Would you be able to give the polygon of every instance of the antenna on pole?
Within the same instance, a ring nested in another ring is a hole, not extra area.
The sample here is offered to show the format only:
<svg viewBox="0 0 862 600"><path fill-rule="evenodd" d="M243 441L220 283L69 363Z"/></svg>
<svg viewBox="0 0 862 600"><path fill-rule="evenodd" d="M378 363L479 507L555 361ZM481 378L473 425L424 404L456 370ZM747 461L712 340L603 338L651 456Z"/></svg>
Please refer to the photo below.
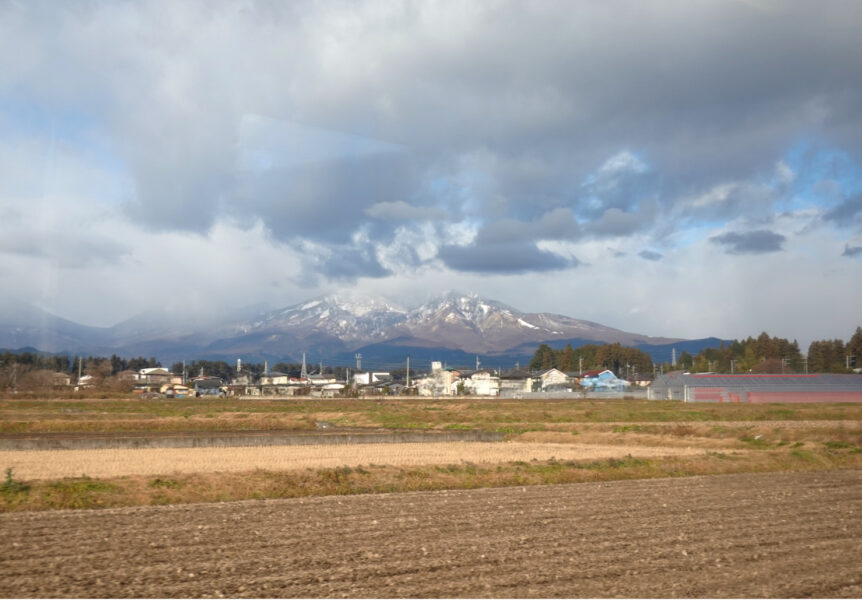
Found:
<svg viewBox="0 0 862 600"><path fill-rule="evenodd" d="M362 354L360 353L356 353L355 355L356 363L356 367L357 371L361 371L361 366Z"/></svg>

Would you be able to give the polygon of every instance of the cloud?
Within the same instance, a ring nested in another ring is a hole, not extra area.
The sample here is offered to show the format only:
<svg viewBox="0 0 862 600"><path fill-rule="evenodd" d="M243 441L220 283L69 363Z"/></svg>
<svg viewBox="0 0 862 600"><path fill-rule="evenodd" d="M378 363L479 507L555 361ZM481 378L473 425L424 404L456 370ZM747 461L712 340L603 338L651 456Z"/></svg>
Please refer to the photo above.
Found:
<svg viewBox="0 0 862 600"><path fill-rule="evenodd" d="M120 3L95 0L55 9L41 2L0 3L0 231L5 237L3 289L41 290L61 281L80 307L102 296L114 311L120 300L139 306L134 290L118 294L115 281L136 285L122 270L154 259L197 265L195 287L214 297L243 298L229 278L217 279L225 261L247 271L265 264L267 279L277 271L281 294L305 295L312 288L363 285L410 289L418 276L488 281L516 296L529 283L578 265L577 275L615 263L606 248L634 257L645 248L661 248L668 273L677 271L680 247L722 249L729 254L766 253L779 266L786 240L777 230L817 239L804 247L816 256L835 255L834 239L815 235L825 224L855 235L860 225L862 183L862 64L856 5L794 1L770 4L768 14L745 2L664 3L647 6L561 2L381 3L374 0L281 3L245 2ZM591 301L605 307L611 292L595 292ZM840 261L848 280L859 261ZM251 273L241 284L254 290ZM219 250L218 243L244 245Z"/></svg>
<svg viewBox="0 0 862 600"><path fill-rule="evenodd" d="M481 245L472 244L467 246L447 245L439 249L438 257L447 267L457 271L494 274L514 274L557 270L577 266L577 259L568 259L556 254L538 249L534 244L520 242L518 243L504 243Z"/></svg>
<svg viewBox="0 0 862 600"><path fill-rule="evenodd" d="M856 222L862 222L862 192L852 197L845 199L841 204L826 212L823 216L824 220L834 222L840 226L846 226Z"/></svg>
<svg viewBox="0 0 862 600"><path fill-rule="evenodd" d="M731 232L711 237L710 241L715 244L723 246L728 254L761 254L782 251L786 236L766 230L758 230L744 233Z"/></svg>
<svg viewBox="0 0 862 600"><path fill-rule="evenodd" d="M657 252L652 251L648 250L644 250L640 252L637 255L646 260L653 261L660 261L663 257L663 255Z"/></svg>
<svg viewBox="0 0 862 600"><path fill-rule="evenodd" d="M577 239L582 233L582 228L569 209L558 208L532 221L527 222L511 219L490 220L476 234L476 244L497 244L513 242L524 242L544 240L566 240Z"/></svg>
<svg viewBox="0 0 862 600"><path fill-rule="evenodd" d="M851 247L849 244L846 244L841 256L852 257L862 256L862 246L855 246Z"/></svg>
<svg viewBox="0 0 862 600"><path fill-rule="evenodd" d="M603 213L600 218L595 221L590 223L586 228L593 235L605 237L617 237L631 234L649 224L644 218L634 213L624 212L617 208L610 208Z"/></svg>
<svg viewBox="0 0 862 600"><path fill-rule="evenodd" d="M420 206L415 206L399 200L392 202L379 202L365 209L364 213L373 218L386 221L439 221L446 218L446 213L442 208L435 206L426 207Z"/></svg>

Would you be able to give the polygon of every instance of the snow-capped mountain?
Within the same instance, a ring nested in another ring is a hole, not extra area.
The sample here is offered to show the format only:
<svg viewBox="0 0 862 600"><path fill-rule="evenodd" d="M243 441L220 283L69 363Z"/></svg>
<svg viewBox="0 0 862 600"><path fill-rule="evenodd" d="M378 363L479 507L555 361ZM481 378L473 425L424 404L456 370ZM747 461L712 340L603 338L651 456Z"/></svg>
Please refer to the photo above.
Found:
<svg viewBox="0 0 862 600"><path fill-rule="evenodd" d="M470 352L490 353L508 349L527 342L546 341L571 338L629 344L641 343L651 338L622 331L591 322L548 313L524 313L502 303L486 299L474 294L450 292L410 312L405 322L395 328L398 333L448 348L455 348Z"/></svg>
<svg viewBox="0 0 862 600"><path fill-rule="evenodd" d="M394 325L402 321L407 314L405 309L382 298L352 293L340 293L314 299L279 310L269 312L252 321L239 324L236 328L237 335L245 335L267 330L287 332L298 338L306 338L319 334L331 336L345 342L371 343L386 339L388 330Z"/></svg>
<svg viewBox="0 0 862 600"><path fill-rule="evenodd" d="M351 293L341 293L317 298L278 310L262 312L249 307L233 314L185 316L168 312L146 313L110 328L98 329L88 328L45 314L38 318L10 318L5 325L5 345L12 348L30 345L44 351L130 356L157 356L165 362L198 358L230 360L240 357L249 360L268 358L298 361L305 351L311 356L341 360L355 352L412 353L434 353L440 350L490 356L516 353L531 354L538 342L617 342L627 345L658 345L679 341L671 338L652 338L561 315L546 313L525 313L505 304L468 293L449 292L411 310L383 298ZM10 316L22 311L4 311Z"/></svg>

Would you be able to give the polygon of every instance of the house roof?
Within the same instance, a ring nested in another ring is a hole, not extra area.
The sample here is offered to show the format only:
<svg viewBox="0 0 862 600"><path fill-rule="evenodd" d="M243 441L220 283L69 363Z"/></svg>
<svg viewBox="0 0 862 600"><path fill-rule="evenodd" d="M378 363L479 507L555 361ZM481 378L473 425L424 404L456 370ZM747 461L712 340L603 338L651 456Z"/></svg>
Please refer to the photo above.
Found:
<svg viewBox="0 0 862 600"><path fill-rule="evenodd" d="M518 369L510 371L504 372L500 376L501 379L519 379L517 380L525 379L532 376L531 372L525 369Z"/></svg>
<svg viewBox="0 0 862 600"><path fill-rule="evenodd" d="M609 369L595 369L597 370L586 371L579 376L584 377L596 377L603 373L608 372L609 372Z"/></svg>
<svg viewBox="0 0 862 600"><path fill-rule="evenodd" d="M787 391L792 390L831 391L853 391L862 390L862 377L855 374L705 374L695 374L676 372L658 377L652 385L657 387L664 386L714 387L729 388L744 388L750 390L768 390Z"/></svg>

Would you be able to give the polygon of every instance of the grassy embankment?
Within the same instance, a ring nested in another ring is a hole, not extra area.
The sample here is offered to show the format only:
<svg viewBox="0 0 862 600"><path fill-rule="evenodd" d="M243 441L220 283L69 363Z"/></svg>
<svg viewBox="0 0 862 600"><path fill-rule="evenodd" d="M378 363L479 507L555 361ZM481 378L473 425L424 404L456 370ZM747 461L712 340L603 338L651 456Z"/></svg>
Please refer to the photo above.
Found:
<svg viewBox="0 0 862 600"><path fill-rule="evenodd" d="M559 460L475 464L466 456L458 464L400 467L379 464L350 465L334 468L285 471L258 470L241 473L202 473L186 475L132 476L95 479L84 476L51 481L19 481L12 472L0 486L0 511L100 507L364 493L505 486L762 471L862 468L862 405L689 405L666 402L624 401L386 400L241 400L64 400L44 401L7 399L0 402L0 433L41 433L222 431L311 429L322 420L340 426L403 429L480 429L506 432L508 439L538 442L697 447L704 451L696 456L643 459L630 457L597 461Z"/></svg>

